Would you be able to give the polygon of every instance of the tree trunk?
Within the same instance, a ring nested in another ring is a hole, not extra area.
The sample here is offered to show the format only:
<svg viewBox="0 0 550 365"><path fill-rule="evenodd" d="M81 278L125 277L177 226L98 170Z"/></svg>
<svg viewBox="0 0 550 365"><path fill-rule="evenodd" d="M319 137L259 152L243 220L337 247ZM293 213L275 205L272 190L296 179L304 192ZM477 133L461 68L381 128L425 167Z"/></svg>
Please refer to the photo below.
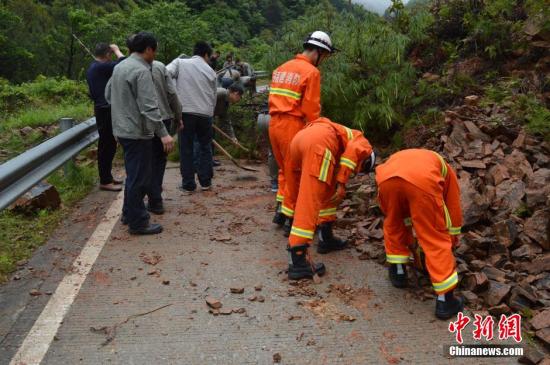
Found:
<svg viewBox="0 0 550 365"><path fill-rule="evenodd" d="M72 77L73 66L74 60L74 37L71 36L70 38L69 57L66 74L67 78L71 79Z"/></svg>

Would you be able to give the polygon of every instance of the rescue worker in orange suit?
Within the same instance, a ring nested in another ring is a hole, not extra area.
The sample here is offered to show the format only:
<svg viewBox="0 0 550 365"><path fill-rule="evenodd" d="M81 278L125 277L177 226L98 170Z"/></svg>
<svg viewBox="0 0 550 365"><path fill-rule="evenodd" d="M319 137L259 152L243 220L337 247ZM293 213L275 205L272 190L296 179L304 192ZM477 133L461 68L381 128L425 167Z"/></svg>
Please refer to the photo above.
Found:
<svg viewBox="0 0 550 365"><path fill-rule="evenodd" d="M437 295L435 316L441 319L449 319L463 309L463 300L452 294L458 283L455 258L451 249L457 245L462 223L462 213L460 203L460 193L457 177L453 170L437 152L423 149L408 149L393 154L387 161L376 168L376 178L380 207L385 216L383 229L387 262L389 263L389 278L394 286L401 288L407 285L406 265L411 254L409 247L414 243L413 228L419 245L425 254L425 266L430 276L433 287Z"/></svg>
<svg viewBox="0 0 550 365"><path fill-rule="evenodd" d="M318 230L319 238L317 252L323 254L335 250L341 250L346 246L346 242L334 236L332 230L333 223L336 219L336 208L345 195L345 185L352 174L360 172L370 173L374 165L375 158L373 150L369 142L360 131L354 130L321 117L313 121L296 134L291 143L285 165L286 191L282 206L282 212L291 219L291 229L289 237L289 248L290 256L288 274L289 279L295 280L305 278L312 278L315 273L322 275L326 270L322 263L314 264L310 258L308 249L313 239L316 226Z"/></svg>
<svg viewBox="0 0 550 365"><path fill-rule="evenodd" d="M315 31L309 35L303 44L304 51L293 59L281 65L273 72L269 96L269 113L271 117L269 128L269 135L273 153L278 165L282 167L288 153L288 149L293 138L307 123L319 118L321 110L320 98L321 94L321 82L320 71L316 67L332 53L336 51L329 36L325 32ZM277 208L273 222L281 226L285 224L286 218L281 212L281 203L285 194L285 182L284 169L280 167L278 179Z"/></svg>

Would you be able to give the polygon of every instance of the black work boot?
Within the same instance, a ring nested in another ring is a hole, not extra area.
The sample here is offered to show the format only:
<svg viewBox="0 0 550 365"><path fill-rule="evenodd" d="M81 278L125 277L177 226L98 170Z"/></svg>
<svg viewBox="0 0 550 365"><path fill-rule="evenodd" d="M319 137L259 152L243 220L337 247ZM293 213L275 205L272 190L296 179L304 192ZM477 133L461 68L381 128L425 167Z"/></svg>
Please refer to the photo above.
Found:
<svg viewBox="0 0 550 365"><path fill-rule="evenodd" d="M463 298L454 296L453 291L445 293L445 301L440 300L436 298L436 307L435 314L437 318L442 320L446 320L452 317L464 309L464 302Z"/></svg>
<svg viewBox="0 0 550 365"><path fill-rule="evenodd" d="M331 251L340 250L344 249L347 245L347 241L346 241L334 236L332 229L333 222L328 222L320 225L318 229L319 235L317 251L320 254L325 254Z"/></svg>
<svg viewBox="0 0 550 365"><path fill-rule="evenodd" d="M272 222L282 227L285 223L287 219L285 215L282 213L281 208L282 207L280 202L278 202L276 207L276 211L274 216Z"/></svg>
<svg viewBox="0 0 550 365"><path fill-rule="evenodd" d="M326 269L323 263L313 263L309 258L308 251L308 246L303 245L291 248L287 248L290 254L290 259L288 271L288 276L289 280L297 280L305 278L312 279L315 273L320 276L325 275Z"/></svg>
<svg viewBox="0 0 550 365"><path fill-rule="evenodd" d="M394 287L399 288L405 288L408 284L406 267L405 264L390 264L389 271L389 277L391 282ZM398 265L402 265L401 266L403 270L403 274L398 274Z"/></svg>
<svg viewBox="0 0 550 365"><path fill-rule="evenodd" d="M153 223L146 223L146 224L140 227L132 228L131 226L129 229L129 233L133 235L148 235L157 234L161 233L163 229L162 225Z"/></svg>
<svg viewBox="0 0 550 365"><path fill-rule="evenodd" d="M293 223L293 219L291 218L287 218L285 222L283 228L283 232L285 237L289 237L290 235Z"/></svg>
<svg viewBox="0 0 550 365"><path fill-rule="evenodd" d="M161 202L155 203L148 203L147 208L148 211L152 213L157 215L161 215L165 212L162 201Z"/></svg>

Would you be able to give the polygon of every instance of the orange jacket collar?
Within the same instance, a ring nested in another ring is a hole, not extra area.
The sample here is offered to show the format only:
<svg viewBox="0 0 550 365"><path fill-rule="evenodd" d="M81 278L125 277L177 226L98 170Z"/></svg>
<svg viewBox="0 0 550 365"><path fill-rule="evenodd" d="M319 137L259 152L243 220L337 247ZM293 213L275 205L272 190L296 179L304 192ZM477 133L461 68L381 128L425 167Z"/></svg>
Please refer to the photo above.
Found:
<svg viewBox="0 0 550 365"><path fill-rule="evenodd" d="M303 60L313 65L313 64L310 59L306 56L302 54L297 54L295 57L295 59Z"/></svg>

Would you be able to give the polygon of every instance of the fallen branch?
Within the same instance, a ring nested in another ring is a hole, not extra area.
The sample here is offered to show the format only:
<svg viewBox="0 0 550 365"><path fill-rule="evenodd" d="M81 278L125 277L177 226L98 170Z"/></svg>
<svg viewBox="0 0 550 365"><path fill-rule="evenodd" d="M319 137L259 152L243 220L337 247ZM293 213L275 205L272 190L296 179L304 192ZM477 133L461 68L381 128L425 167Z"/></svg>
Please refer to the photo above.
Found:
<svg viewBox="0 0 550 365"><path fill-rule="evenodd" d="M165 308L172 305L172 303L170 303L146 312L136 314L128 316L126 319L112 326L104 326L100 328L90 327L90 331L94 333L102 333L106 335L106 339L101 345L102 347L105 346L114 340L116 333L117 328L132 319L150 314Z"/></svg>

